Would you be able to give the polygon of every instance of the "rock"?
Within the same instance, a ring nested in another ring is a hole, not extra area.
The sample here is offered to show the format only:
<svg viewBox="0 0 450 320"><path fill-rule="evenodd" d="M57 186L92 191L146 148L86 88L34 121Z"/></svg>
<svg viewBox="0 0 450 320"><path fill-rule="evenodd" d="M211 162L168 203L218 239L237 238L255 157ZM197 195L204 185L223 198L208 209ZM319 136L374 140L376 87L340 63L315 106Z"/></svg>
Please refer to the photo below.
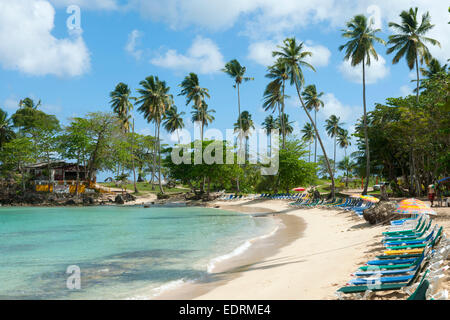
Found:
<svg viewBox="0 0 450 320"><path fill-rule="evenodd" d="M125 202L129 201L133 201L136 200L136 197L130 194L131 193L126 193L123 197Z"/></svg>
<svg viewBox="0 0 450 320"><path fill-rule="evenodd" d="M364 210L363 215L364 219L370 223L370 224L385 223L391 220L397 216L393 212L397 207L396 202L390 201L380 201L380 202L368 209Z"/></svg>
<svg viewBox="0 0 450 320"><path fill-rule="evenodd" d="M77 205L76 201L72 199L67 200L64 204L64 205L69 206Z"/></svg>
<svg viewBox="0 0 450 320"><path fill-rule="evenodd" d="M125 202L125 201L122 195L118 194L120 195L118 195L115 197L115 201L113 201L117 204L124 204Z"/></svg>
<svg viewBox="0 0 450 320"><path fill-rule="evenodd" d="M83 200L83 205L94 205L95 203L94 199L91 197L84 197Z"/></svg>
<svg viewBox="0 0 450 320"><path fill-rule="evenodd" d="M169 199L170 197L169 195L161 193L159 193L157 194L157 198L158 200L165 199Z"/></svg>

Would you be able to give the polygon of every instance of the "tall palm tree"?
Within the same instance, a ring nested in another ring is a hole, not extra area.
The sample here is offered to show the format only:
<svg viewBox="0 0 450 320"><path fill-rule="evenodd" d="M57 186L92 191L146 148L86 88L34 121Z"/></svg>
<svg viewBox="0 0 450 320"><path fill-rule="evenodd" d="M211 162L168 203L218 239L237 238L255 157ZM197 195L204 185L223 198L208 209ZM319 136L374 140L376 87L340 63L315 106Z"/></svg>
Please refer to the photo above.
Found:
<svg viewBox="0 0 450 320"><path fill-rule="evenodd" d="M133 127L133 139L134 137L134 125L131 124L131 115L129 114L133 109L133 105L130 100L135 98L130 96L131 92L127 84L120 82L110 94L111 99L110 103L113 110L117 115L121 123L122 129L126 135L130 132L130 127ZM133 173L134 190L137 194L138 192L136 181L136 175L134 159L134 153L133 149L134 141L132 141L131 146L132 167Z"/></svg>
<svg viewBox="0 0 450 320"><path fill-rule="evenodd" d="M207 88L202 88L199 83L199 80L197 74L191 72L188 76L187 75L179 86L183 88L179 96L186 96L186 106L193 102L193 109L200 109L206 98L210 98L209 91ZM201 131L201 141L203 141L203 130ZM202 124L204 121L203 119L198 119Z"/></svg>
<svg viewBox="0 0 450 320"><path fill-rule="evenodd" d="M322 92L318 93L315 85L308 85L303 92L302 95L304 99L307 109L310 111L314 110L314 122L317 126L317 112L319 111L320 107L324 107L324 102L320 99L323 95L324 93ZM314 161L316 164L317 160L317 141L315 138L314 143L315 143L314 150L315 150L314 157Z"/></svg>
<svg viewBox="0 0 450 320"><path fill-rule="evenodd" d="M199 108L195 107L192 112L191 110L192 118L192 122L200 122L201 124L202 139L203 141L203 135L204 127L206 127L216 119L213 115L216 111L213 109L208 109L208 105L204 100Z"/></svg>
<svg viewBox="0 0 450 320"><path fill-rule="evenodd" d="M289 115L285 113L284 112L281 116L276 119L275 120L276 128L277 128L284 131L285 136L292 134L292 133L294 129L291 125L295 122L293 121L289 121Z"/></svg>
<svg viewBox="0 0 450 320"><path fill-rule="evenodd" d="M276 98L279 110L279 115L280 119L284 119L285 101L286 97L285 92L285 83L289 78L288 71L286 65L282 61L278 60L273 65L268 67L268 73L266 74L266 78L273 79L268 85L264 94L267 99L270 95L266 97L266 93L271 93ZM285 147L286 133L284 127L284 123L281 123L282 138L282 145L284 149Z"/></svg>
<svg viewBox="0 0 450 320"><path fill-rule="evenodd" d="M429 12L422 15L422 21L419 23L417 15L419 9L418 8L410 8L409 11L402 11L400 15L401 23L390 22L388 25L399 33L389 36L388 44L393 45L386 50L388 54L396 52L392 62L396 65L405 55L407 64L410 70L416 67L417 84L416 101L419 105L419 88L420 84L419 71L419 60L422 65L425 60L425 64L429 64L431 57L429 50L425 43L429 43L432 45L441 45L437 40L431 38L425 37L425 34L435 26L431 24L431 18Z"/></svg>
<svg viewBox="0 0 450 320"><path fill-rule="evenodd" d="M345 156L342 161L341 160L338 164L338 169L341 170L345 171L346 180L345 185L347 188L348 186L348 181L349 171L351 171L355 169L356 168L356 164L353 160L352 162L350 158L351 157Z"/></svg>
<svg viewBox="0 0 450 320"><path fill-rule="evenodd" d="M377 42L384 45L385 41L375 35L381 30L372 28L373 22L372 20L368 21L367 17L363 15L355 15L347 24L347 29L343 31L342 37L351 39L346 43L338 48L341 51L346 48L344 60L350 60L353 67L362 64L363 96L363 118L365 138L366 168L366 175L367 177L363 192L364 195L367 194L370 172L370 154L367 129L366 94L365 65L370 66L372 57L376 60L378 60L378 55L374 47L374 43Z"/></svg>
<svg viewBox="0 0 450 320"><path fill-rule="evenodd" d="M178 113L177 108L174 104L166 113L166 118L163 124L166 131L170 133L177 132L178 142L180 144L179 130L183 128L184 128L184 122L182 117L185 113L186 112L182 112Z"/></svg>
<svg viewBox="0 0 450 320"><path fill-rule="evenodd" d="M283 41L283 46L279 46L280 51L274 51L273 56L279 58L280 63L282 63L286 66L291 85L295 85L298 97L303 108L314 128L316 136L321 146L332 181L331 191L333 198L335 194L334 185L334 179L327 155L316 126L303 100L301 93L301 88L304 84L304 77L302 67L306 67L315 71L314 67L304 59L312 55L312 53L304 50L304 43L297 43L295 38L288 38Z"/></svg>
<svg viewBox="0 0 450 320"><path fill-rule="evenodd" d="M347 148L351 145L351 141L350 143L351 138L349 134L348 130L342 128L339 131L337 138L337 140L339 147L343 148L345 153L345 157L347 156L346 152Z"/></svg>
<svg viewBox="0 0 450 320"><path fill-rule="evenodd" d="M8 116L7 112L1 109L0 110L0 150L1 150L4 143L8 142L14 138L15 134L13 130L13 127L11 118L8 118Z"/></svg>
<svg viewBox="0 0 450 320"><path fill-rule="evenodd" d="M246 67L242 66L235 58L226 64L222 71L227 74L232 78L233 78L235 83L233 87L237 89L238 107L239 127L242 131L241 111L240 100L240 86L243 82L247 82L255 79L254 78L245 76L246 71ZM239 178L236 180L237 184L237 192L241 191L240 190L239 185ZM242 144L240 141L240 146Z"/></svg>
<svg viewBox="0 0 450 320"><path fill-rule="evenodd" d="M249 141L250 129L255 129L254 123L252 119L252 115L247 111L243 111L235 124L234 123L235 132L239 132L240 136L241 134L245 135L245 160L247 161L249 158Z"/></svg>
<svg viewBox="0 0 450 320"><path fill-rule="evenodd" d="M155 122L156 136L157 140L158 162L159 188L161 193L164 193L161 180L161 154L160 131L161 122L165 117L168 110L170 110L173 104L173 98L171 94L169 94L170 88L167 86L165 81L160 81L157 76L150 76L140 82L141 88L137 90L141 96L137 99L138 111L142 113L145 119L149 122Z"/></svg>
<svg viewBox="0 0 450 320"><path fill-rule="evenodd" d="M27 108L36 109L40 106L41 106L41 101L40 99L36 105L33 100L34 99L28 98L24 98L26 99L20 100L19 105L19 107L23 108Z"/></svg>
<svg viewBox="0 0 450 320"><path fill-rule="evenodd" d="M307 161L311 162L311 148L312 142L316 141L315 140L315 134L313 126L312 127L311 123L307 122L301 131L303 134L302 138L307 142L309 143L309 160Z"/></svg>
<svg viewBox="0 0 450 320"><path fill-rule="evenodd" d="M340 117L334 116L336 115L331 115L329 119L326 120L325 128L328 135L332 138L334 138L334 155L333 162L334 160L333 170L335 174L336 153L337 138L341 130L342 130L341 125L343 125L340 121Z"/></svg>
<svg viewBox="0 0 450 320"><path fill-rule="evenodd" d="M268 154L270 157L271 151L271 131L276 128L276 124L275 120L272 115L268 115L270 116L267 116L262 124L263 128L266 132L267 134L268 142L270 149L268 147Z"/></svg>

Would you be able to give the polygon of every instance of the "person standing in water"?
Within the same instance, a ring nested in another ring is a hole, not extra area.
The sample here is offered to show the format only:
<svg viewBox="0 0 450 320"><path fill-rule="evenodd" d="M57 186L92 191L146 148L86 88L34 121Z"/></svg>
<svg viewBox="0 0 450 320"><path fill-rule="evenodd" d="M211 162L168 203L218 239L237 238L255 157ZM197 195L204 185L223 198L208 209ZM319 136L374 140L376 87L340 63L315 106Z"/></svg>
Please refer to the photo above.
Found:
<svg viewBox="0 0 450 320"><path fill-rule="evenodd" d="M430 186L429 184L428 191L428 198L431 203L431 207L433 207L433 203L435 198L435 187L432 183Z"/></svg>

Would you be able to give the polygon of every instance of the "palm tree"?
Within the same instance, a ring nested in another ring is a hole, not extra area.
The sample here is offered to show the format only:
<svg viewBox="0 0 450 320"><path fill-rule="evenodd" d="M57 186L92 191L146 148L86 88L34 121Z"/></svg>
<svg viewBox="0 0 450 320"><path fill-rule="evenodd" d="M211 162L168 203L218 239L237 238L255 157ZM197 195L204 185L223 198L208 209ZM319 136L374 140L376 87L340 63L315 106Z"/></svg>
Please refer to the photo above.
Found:
<svg viewBox="0 0 450 320"><path fill-rule="evenodd" d="M247 82L255 79L254 78L245 76L246 71L246 67L240 65L240 63L236 59L232 59L234 60L229 61L222 70L224 72L234 79L235 83L233 87L237 89L238 106L239 128L242 131L242 126L240 106L240 85L243 82ZM237 192L241 191L240 190L239 185L239 178L236 180L237 184ZM240 146L242 144L240 141Z"/></svg>
<svg viewBox="0 0 450 320"><path fill-rule="evenodd" d="M13 127L11 118L8 118L8 116L7 112L1 109L0 110L0 150L1 150L4 143L8 142L14 138L15 134L13 130Z"/></svg>
<svg viewBox="0 0 450 320"><path fill-rule="evenodd" d="M348 187L348 181L349 171L351 171L356 167L356 163L352 161L351 161L350 157L346 156L345 156L342 161L341 160L338 164L338 169L341 170L345 171L346 181L345 186Z"/></svg>
<svg viewBox="0 0 450 320"><path fill-rule="evenodd" d="M129 100L135 98L130 97L131 91L127 84L120 82L110 94L111 99L110 103L113 110L117 115L121 123L122 129L124 132L126 134L130 132L130 127L133 126L133 139L134 137L134 119L133 121L133 125L130 124L131 115L128 114L133 110L133 105ZM132 167L133 173L134 189L135 193L139 193L138 192L136 181L136 176L134 158L134 154L133 147L134 141L132 141L131 146Z"/></svg>
<svg viewBox="0 0 450 320"><path fill-rule="evenodd" d="M295 38L288 38L283 41L283 46L279 46L280 51L273 52L273 57L279 57L279 61L286 66L291 85L295 85L298 96L303 108L314 128L316 136L320 143L331 178L332 182L331 190L333 198L335 193L334 186L334 179L326 152L316 126L311 117L302 98L301 92L301 88L304 84L304 79L302 67L307 67L315 71L314 67L305 61L305 58L312 55L312 53L304 50L304 45L301 41L298 45Z"/></svg>
<svg viewBox="0 0 450 320"><path fill-rule="evenodd" d="M40 99L36 105L33 100L30 98L26 98L22 100L20 100L19 105L19 107L23 108L27 108L36 109L40 106L41 106L41 101Z"/></svg>
<svg viewBox="0 0 450 320"><path fill-rule="evenodd" d="M313 141L315 141L315 135L313 125L312 127L311 123L307 122L301 131L303 134L302 138L307 142L309 142L309 162L311 162L311 146Z"/></svg>
<svg viewBox="0 0 450 320"><path fill-rule="evenodd" d="M186 105L189 105L189 103L193 102L193 109L200 109L206 98L210 98L208 89L200 87L199 80L197 74L191 72L188 76L187 75L179 86L183 88L179 96L186 96ZM201 141L203 141L203 127L202 125L201 136ZM202 124L204 121L203 119L198 119Z"/></svg>
<svg viewBox="0 0 450 320"><path fill-rule="evenodd" d="M239 135L244 134L245 136L245 160L247 161L249 158L249 137L250 133L249 130L251 129L255 129L254 122L253 122L251 114L247 111L243 111L235 124L234 123L234 128L235 132L239 132Z"/></svg>
<svg viewBox="0 0 450 320"><path fill-rule="evenodd" d="M268 140L269 145L270 143L270 149L268 149L268 154L270 157L271 151L271 131L276 128L276 124L275 120L272 115L268 115L270 116L267 116L262 124L263 127L267 134Z"/></svg>
<svg viewBox="0 0 450 320"><path fill-rule="evenodd" d="M342 128L339 131L337 138L338 145L342 148L343 148L345 153L345 157L347 156L346 152L347 148L351 145L350 139L351 140L348 130Z"/></svg>
<svg viewBox="0 0 450 320"><path fill-rule="evenodd" d="M279 109L279 117L284 120L285 101L286 97L285 92L285 83L289 78L288 72L286 65L282 61L278 60L273 65L268 67L268 73L266 74L266 78L273 79L266 88L265 94L266 101L270 101L269 97L271 92L276 101ZM283 148L285 148L286 132L285 133L284 123L281 123L282 139L283 137L282 144Z"/></svg>
<svg viewBox="0 0 450 320"><path fill-rule="evenodd" d="M289 115L285 113L283 113L281 117L279 117L275 120L276 128L277 128L284 131L285 136L292 134L294 128L292 127L293 121L290 122L289 119Z"/></svg>
<svg viewBox="0 0 450 320"><path fill-rule="evenodd" d="M208 109L208 105L204 100L199 108L195 107L191 112L192 116L192 122L200 122L201 124L201 131L203 134L204 128L205 127L206 127L216 119L213 115L213 113L217 112L213 109ZM203 136L202 139L203 141Z"/></svg>
<svg viewBox="0 0 450 320"><path fill-rule="evenodd" d="M407 64L410 70L416 67L417 84L416 103L419 104L419 88L420 84L419 73L419 60L422 65L424 61L428 65L431 59L431 55L425 43L441 46L437 40L431 38L425 37L425 34L435 26L431 24L431 18L429 12L422 15L422 20L420 24L417 16L418 10L417 6L416 8L410 8L409 11L402 11L400 15L401 20L400 24L392 22L389 23L389 27L394 29L399 33L394 35L389 36L388 44L393 45L386 50L388 54L396 52L392 62L396 65L405 55Z"/></svg>
<svg viewBox="0 0 450 320"><path fill-rule="evenodd" d="M319 111L320 107L324 107L324 104L322 100L320 100L324 93L323 92L317 93L317 90L315 85L308 85L303 92L302 95L305 101L306 106L309 111L311 111L314 109L315 114L314 115L314 122L317 126L317 112ZM315 148L314 161L316 164L317 160L317 140L315 139L314 141L315 145L314 150Z"/></svg>
<svg viewBox="0 0 450 320"><path fill-rule="evenodd" d="M184 122L182 116L186 113L184 112L177 113L177 108L174 104L166 113L166 118L164 123L163 123L165 130L166 130L170 133L177 132L178 142L179 145L180 143L179 130L183 128L184 128Z"/></svg>
<svg viewBox="0 0 450 320"><path fill-rule="evenodd" d="M161 154L160 131L160 126L162 121L165 117L168 110L170 110L173 104L173 97L169 94L170 88L167 86L165 81L160 81L157 76L150 76L140 82L141 88L137 90L141 96L137 99L138 111L142 113L144 117L149 123L153 121L155 125L157 144L158 157L159 161L158 167L159 183L160 192L164 193L161 180Z"/></svg>
<svg viewBox="0 0 450 320"><path fill-rule="evenodd" d="M333 160L335 164L336 162L336 152L337 138L339 134L339 133L342 129L340 126L344 124L340 123L340 118L334 115L331 115L329 119L326 120L325 128L328 135L332 138L334 138L334 156ZM335 174L335 166L333 166L333 171Z"/></svg>
<svg viewBox="0 0 450 320"><path fill-rule="evenodd" d="M339 47L340 52L341 51L346 48L344 60L350 60L353 67L362 64L363 92L363 110L364 116L363 120L364 126L366 154L366 175L367 177L363 192L364 195L367 194L368 185L370 173L370 157L367 127L366 98L365 73L365 67L371 65L371 57L378 61L378 55L374 47L374 43L377 42L384 45L385 41L375 35L381 30L372 28L373 21L368 21L365 15L355 15L347 24L347 29L343 31L342 36L350 39L347 43Z"/></svg>
<svg viewBox="0 0 450 320"><path fill-rule="evenodd" d="M421 72L423 76L429 79L440 73L444 73L447 72L448 66L447 64L443 65L435 58L432 58L427 66L427 69L423 68L420 69Z"/></svg>

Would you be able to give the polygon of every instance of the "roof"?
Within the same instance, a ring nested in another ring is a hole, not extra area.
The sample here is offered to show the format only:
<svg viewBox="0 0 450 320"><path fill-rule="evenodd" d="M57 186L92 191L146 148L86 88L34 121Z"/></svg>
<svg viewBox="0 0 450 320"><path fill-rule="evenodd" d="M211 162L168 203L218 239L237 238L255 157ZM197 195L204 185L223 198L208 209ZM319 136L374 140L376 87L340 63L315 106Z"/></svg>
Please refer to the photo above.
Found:
<svg viewBox="0 0 450 320"><path fill-rule="evenodd" d="M45 162L41 162L33 164L28 164L30 165L25 166L25 168L30 169L45 169L49 167L52 168L61 168L70 166L74 166L77 164L70 163L63 161L52 161L49 163Z"/></svg>

